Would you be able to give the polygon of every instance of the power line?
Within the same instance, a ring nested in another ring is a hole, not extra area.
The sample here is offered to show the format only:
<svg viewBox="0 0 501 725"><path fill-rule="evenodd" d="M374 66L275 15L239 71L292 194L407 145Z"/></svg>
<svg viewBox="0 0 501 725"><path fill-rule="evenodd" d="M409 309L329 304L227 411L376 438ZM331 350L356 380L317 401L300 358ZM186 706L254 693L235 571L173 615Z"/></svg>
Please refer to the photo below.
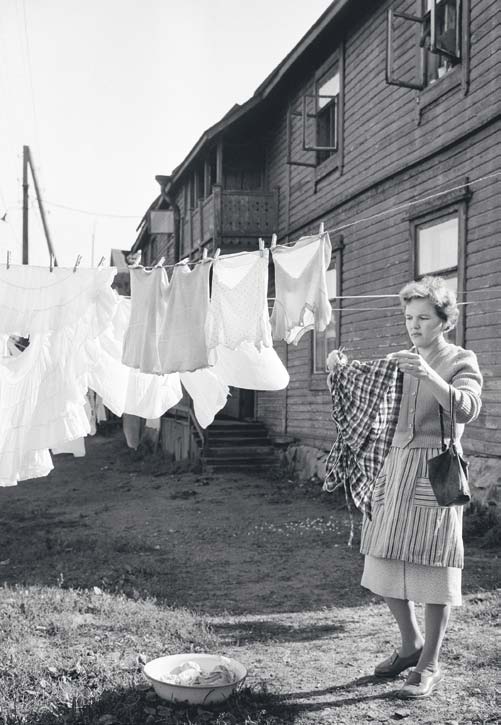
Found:
<svg viewBox="0 0 501 725"><path fill-rule="evenodd" d="M48 206L59 208L69 211L95 217L121 218L122 219L136 219L140 217L144 216L144 214L136 215L122 215L113 213L99 212L91 211L72 207L49 201L44 199L44 203Z"/></svg>

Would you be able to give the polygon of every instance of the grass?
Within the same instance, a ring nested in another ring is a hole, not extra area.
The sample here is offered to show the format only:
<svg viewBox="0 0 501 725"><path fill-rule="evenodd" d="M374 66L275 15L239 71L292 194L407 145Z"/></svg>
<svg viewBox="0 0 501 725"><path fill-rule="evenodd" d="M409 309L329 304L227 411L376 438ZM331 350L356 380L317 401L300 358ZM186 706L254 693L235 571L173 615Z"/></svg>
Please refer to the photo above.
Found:
<svg viewBox="0 0 501 725"><path fill-rule="evenodd" d="M0 490L0 635L0 725L331 725L397 722L442 725L451 721L472 725L501 722L498 699L501 692L498 638L501 602L499 547L483 548L476 534L485 532L484 512L474 509L465 517L471 524L464 581L465 606L454 612L443 650L446 683L429 701L409 704L395 698L404 678L382 683L371 676L374 664L390 652L398 639L395 625L381 601L359 586L362 561L356 548L346 548L349 523L343 504L310 484L248 476L203 476L191 471L175 474L159 457L141 458L127 450L119 436L91 440L91 452L85 459L59 458L50 478ZM250 670L244 689L224 705L204 708L172 707L157 697L143 676L142 664L153 657L186 651L207 651L234 656Z"/></svg>

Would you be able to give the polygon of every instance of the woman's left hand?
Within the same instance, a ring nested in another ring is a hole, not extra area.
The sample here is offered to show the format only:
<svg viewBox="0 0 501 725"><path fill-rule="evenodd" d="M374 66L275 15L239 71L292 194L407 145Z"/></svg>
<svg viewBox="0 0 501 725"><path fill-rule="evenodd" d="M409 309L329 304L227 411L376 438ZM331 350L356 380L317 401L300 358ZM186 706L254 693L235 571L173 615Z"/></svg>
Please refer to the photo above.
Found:
<svg viewBox="0 0 501 725"><path fill-rule="evenodd" d="M416 378L428 378L432 370L428 364L421 355L405 350L404 350L388 355L388 358L396 360L398 362L399 370Z"/></svg>

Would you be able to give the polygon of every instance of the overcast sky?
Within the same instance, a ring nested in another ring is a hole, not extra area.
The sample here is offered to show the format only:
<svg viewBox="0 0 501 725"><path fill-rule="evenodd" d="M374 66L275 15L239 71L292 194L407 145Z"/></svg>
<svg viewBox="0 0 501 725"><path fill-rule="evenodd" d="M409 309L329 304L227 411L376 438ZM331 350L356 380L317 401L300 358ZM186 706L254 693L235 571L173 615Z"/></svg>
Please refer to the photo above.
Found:
<svg viewBox="0 0 501 725"><path fill-rule="evenodd" d="M94 242L94 264L104 255L108 264L110 247L129 249L134 241L141 216L159 190L153 176L169 173L185 156L206 128L219 120L235 102L244 103L330 4L329 0L255 0L249 2L230 0L0 0L0 218L7 209L7 222L0 222L0 262L5 263L6 250L11 248L14 262L21 262L22 144L31 148L48 214L48 222L60 266L70 266L81 253L85 267L91 265L92 238ZM30 264L48 264L48 254L37 209L30 210ZM61 207L70 207L91 213L79 213Z"/></svg>

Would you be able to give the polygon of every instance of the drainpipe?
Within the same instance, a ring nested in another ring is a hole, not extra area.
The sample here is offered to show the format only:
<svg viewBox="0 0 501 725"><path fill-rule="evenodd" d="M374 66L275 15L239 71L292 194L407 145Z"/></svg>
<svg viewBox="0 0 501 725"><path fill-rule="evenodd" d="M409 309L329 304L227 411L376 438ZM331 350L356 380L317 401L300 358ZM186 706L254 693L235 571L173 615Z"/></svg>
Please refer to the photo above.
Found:
<svg viewBox="0 0 501 725"><path fill-rule="evenodd" d="M181 250L180 225L180 220L181 220L179 207L171 195L171 176L158 175L154 177L160 186L160 191L162 199L166 201L172 209L174 217L174 233L175 247L174 252L175 258L175 262L179 261Z"/></svg>

